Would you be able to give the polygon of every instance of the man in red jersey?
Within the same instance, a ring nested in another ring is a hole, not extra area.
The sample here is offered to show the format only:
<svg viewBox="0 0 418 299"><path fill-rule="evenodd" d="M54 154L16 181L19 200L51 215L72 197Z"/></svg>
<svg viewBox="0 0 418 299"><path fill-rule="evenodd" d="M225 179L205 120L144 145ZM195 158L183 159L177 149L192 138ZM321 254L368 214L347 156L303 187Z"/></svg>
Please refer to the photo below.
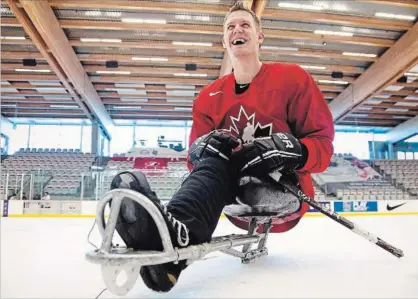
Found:
<svg viewBox="0 0 418 299"><path fill-rule="evenodd" d="M139 172L127 172L119 174L113 179L111 188L131 188L147 196L159 209L166 222L174 247L184 247L210 241L224 207L233 204L241 189L256 181L260 182L268 172L275 170L296 175L295 183L310 197L314 196L311 174L324 171L329 165L333 150L334 127L331 113L319 89L309 74L296 65L275 63L265 64L259 61L259 48L264 39L259 20L255 14L238 3L230 10L225 19L223 43L230 56L234 72L215 81L204 88L195 101L193 111L193 126L191 131L188 161L192 171L167 205L163 206L149 185L144 175ZM116 229L128 247L138 250L162 250L162 244L157 228L147 211L133 201L123 200ZM187 266L185 260L180 262L142 267L140 273L144 282L150 289L161 292L168 292L176 283L181 273ZM301 205L296 201L286 203L287 215L274 222L272 232L284 232L294 227L309 208L306 204ZM238 226L245 228L247 224L235 219ZM242 185L244 176L250 184Z"/></svg>

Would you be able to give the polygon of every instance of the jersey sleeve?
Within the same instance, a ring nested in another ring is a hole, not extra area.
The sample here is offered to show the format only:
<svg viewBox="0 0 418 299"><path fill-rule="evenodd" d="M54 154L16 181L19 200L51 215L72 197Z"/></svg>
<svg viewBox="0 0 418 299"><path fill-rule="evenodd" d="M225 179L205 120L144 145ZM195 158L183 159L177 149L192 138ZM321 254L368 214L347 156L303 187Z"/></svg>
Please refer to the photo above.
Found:
<svg viewBox="0 0 418 299"><path fill-rule="evenodd" d="M192 112L192 121L193 119L191 131L189 136L189 140L188 144L189 148L192 143L199 137L203 135L208 133L214 129L214 124L211 117L209 116L210 108L207 100L205 97L204 93L201 93L194 102ZM189 169L193 169L191 163L189 163L189 159L187 157L187 165Z"/></svg>
<svg viewBox="0 0 418 299"><path fill-rule="evenodd" d="M297 85L291 100L288 105L288 122L294 134L306 147L308 151L308 157L304 166L297 171L301 172L318 173L325 171L328 167L334 150L332 142L333 142L335 133L333 119L328 105L323 96L321 91L313 79L311 75L301 68L297 66L294 75L294 81Z"/></svg>

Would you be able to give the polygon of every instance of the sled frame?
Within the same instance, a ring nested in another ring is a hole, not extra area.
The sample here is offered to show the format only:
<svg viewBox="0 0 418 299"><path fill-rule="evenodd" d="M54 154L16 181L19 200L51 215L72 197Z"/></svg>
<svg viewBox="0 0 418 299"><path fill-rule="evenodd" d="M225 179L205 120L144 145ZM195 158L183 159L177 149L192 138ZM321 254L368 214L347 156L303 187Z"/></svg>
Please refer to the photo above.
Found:
<svg viewBox="0 0 418 299"><path fill-rule="evenodd" d="M100 248L86 253L86 258L89 262L102 265L102 277L108 290L117 295L124 295L132 289L138 277L141 266L156 265L171 262L177 263L178 261L185 260L190 264L203 258L210 253L219 251L232 256L240 258L242 263L247 264L253 262L257 259L268 254L266 243L273 220L269 217L263 217L263 221L257 219L257 215L251 218L247 234L233 234L214 237L210 242L197 245L193 245L183 248L173 248L170 235L164 219L157 207L145 196L133 190L127 189L113 189L105 194L98 203L96 213L96 221L102 240ZM154 221L161 237L163 247L163 251L137 251L123 247L114 247L112 242L123 198L127 198L136 202L146 209ZM127 281L122 285L118 285L116 281L122 270L127 274ZM108 221L105 223L105 208L111 201L111 206ZM264 229L262 233L256 233L259 224L264 224ZM241 246L241 251L235 248ZM253 245L258 245L253 249Z"/></svg>

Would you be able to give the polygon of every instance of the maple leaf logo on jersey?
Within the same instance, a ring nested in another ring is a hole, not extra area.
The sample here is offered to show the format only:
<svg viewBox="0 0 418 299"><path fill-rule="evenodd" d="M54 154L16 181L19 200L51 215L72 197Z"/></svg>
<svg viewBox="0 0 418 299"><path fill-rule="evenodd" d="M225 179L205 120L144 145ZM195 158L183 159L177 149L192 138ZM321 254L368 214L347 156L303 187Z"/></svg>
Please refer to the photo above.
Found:
<svg viewBox="0 0 418 299"><path fill-rule="evenodd" d="M259 122L255 123L256 119L256 113L249 115L245 110L243 106L240 106L239 112L237 117L230 116L231 123L230 128L227 130L235 133L242 138L243 143L247 143L252 141L255 138L264 136L268 136L272 134L272 123L264 125L260 124Z"/></svg>

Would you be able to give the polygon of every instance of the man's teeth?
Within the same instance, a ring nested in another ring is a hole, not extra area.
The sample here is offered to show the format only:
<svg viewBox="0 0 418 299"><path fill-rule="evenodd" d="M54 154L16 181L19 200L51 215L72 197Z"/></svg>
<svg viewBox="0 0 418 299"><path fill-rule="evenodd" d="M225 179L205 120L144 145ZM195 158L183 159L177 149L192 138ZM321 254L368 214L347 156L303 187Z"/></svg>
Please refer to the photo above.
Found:
<svg viewBox="0 0 418 299"><path fill-rule="evenodd" d="M240 45L245 43L246 41L243 39L238 39L234 40L232 44L235 45Z"/></svg>

